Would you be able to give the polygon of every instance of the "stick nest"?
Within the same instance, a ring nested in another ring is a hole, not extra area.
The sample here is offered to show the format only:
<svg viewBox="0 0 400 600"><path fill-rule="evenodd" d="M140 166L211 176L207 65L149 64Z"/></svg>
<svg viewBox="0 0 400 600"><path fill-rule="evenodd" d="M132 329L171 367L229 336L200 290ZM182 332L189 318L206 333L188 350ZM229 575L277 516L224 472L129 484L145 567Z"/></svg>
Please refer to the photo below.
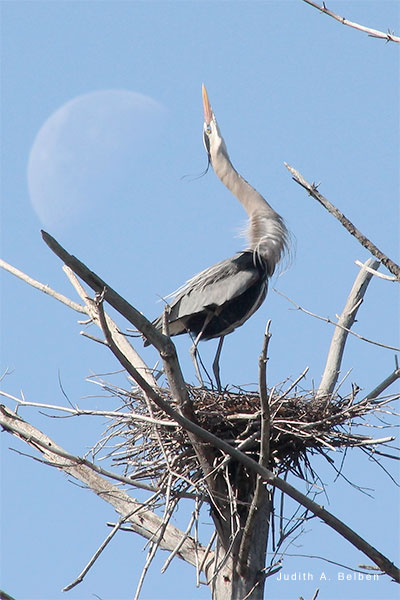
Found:
<svg viewBox="0 0 400 600"><path fill-rule="evenodd" d="M316 479L308 458L313 454L321 454L330 462L334 462L328 453L333 450L359 446L367 453L376 453L376 445L389 443L393 438L372 439L367 436L354 433L355 428L365 424L363 419L368 413L388 412L387 404L394 398L355 401L356 390L349 397L319 398L312 393L291 392L289 387L289 392L269 391L270 434L269 468L277 474L289 471L303 478ZM121 417L112 422L101 446L109 446L112 439L112 450L107 453L117 464L123 466L125 475L137 481L147 481L159 489L167 485L171 492L205 493L202 473L192 446L185 430L167 417L163 412L147 400L140 391L126 392L119 389L117 394L125 401ZM259 395L242 390L219 393L202 388L188 387L197 423L220 438L258 460L260 448L261 412ZM159 388L158 393L178 410L169 390ZM216 470L225 457L219 450L214 449ZM116 391L103 384L114 396Z"/></svg>

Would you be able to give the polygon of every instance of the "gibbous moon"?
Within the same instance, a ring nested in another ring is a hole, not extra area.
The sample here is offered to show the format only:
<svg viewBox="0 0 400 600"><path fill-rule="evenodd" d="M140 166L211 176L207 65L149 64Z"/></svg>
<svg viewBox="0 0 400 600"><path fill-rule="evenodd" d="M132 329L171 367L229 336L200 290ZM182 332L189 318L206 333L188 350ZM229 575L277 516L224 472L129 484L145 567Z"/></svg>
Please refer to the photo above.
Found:
<svg viewBox="0 0 400 600"><path fill-rule="evenodd" d="M143 165L147 163L153 146L161 132L166 113L165 108L150 97L134 92L122 90L105 90L85 94L70 100L53 113L45 122L36 136L29 156L27 172L29 194L34 209L44 226L57 229L74 226L89 220L98 210L103 211L103 217L118 208L119 201L130 186L132 194L136 182L141 176Z"/></svg>

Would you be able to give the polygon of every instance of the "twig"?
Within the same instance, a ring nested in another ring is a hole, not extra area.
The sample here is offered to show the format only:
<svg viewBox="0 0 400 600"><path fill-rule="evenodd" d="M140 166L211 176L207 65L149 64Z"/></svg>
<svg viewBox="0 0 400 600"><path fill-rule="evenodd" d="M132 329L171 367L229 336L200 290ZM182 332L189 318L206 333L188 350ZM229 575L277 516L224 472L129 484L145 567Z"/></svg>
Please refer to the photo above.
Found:
<svg viewBox="0 0 400 600"><path fill-rule="evenodd" d="M70 590L77 585L82 582L87 573L99 557L105 548L109 543L124 523L131 517L138 512L146 509L145 506L151 502L158 493L157 493L141 506L135 509L120 519L113 527L111 531L96 551L90 560L74 581L73 581L62 589L63 593Z"/></svg>
<svg viewBox="0 0 400 600"><path fill-rule="evenodd" d="M51 452L61 458L61 466L66 460L73 465L85 466L85 467L99 474L114 480L152 492L156 492L157 489L147 484L135 481L129 478L107 470L100 467L84 458L69 453L58 446L54 445ZM24 440L41 452L44 453L52 443L47 441L49 439L43 434L39 435L39 436L32 433L29 438ZM7 427L4 428L19 437L19 428L12 424ZM7 407L0 405L0 410ZM0 418L0 426L2 424Z"/></svg>
<svg viewBox="0 0 400 600"><path fill-rule="evenodd" d="M389 29L387 33L386 33L359 24L348 20L343 17L341 17L328 9L327 8L324 1L321 6L311 0L305 0L303 1L312 6L322 12L328 15L342 24L363 32L368 34L371 37L382 39L384 39L388 42L393 42L400 43L400 37L396 36L392 31L391 33Z"/></svg>
<svg viewBox="0 0 400 600"><path fill-rule="evenodd" d="M260 453L260 464L267 468L269 464L270 452L270 440L271 420L269 396L267 388L266 368L268 359L267 355L269 342L272 335L269 330L271 321L269 320L266 327L263 346L259 361L259 388L261 411L261 430ZM270 394L273 395L273 389Z"/></svg>
<svg viewBox="0 0 400 600"><path fill-rule="evenodd" d="M345 329L349 333L355 337L367 343L375 345L386 349L400 352L400 348L395 346L388 345L368 338L351 330L352 329L346 329L336 321L334 321L328 317L324 317L308 310L298 304L290 298L278 290L274 288L274 291L290 302L296 309L301 311L308 315L332 325L336 327L341 327Z"/></svg>
<svg viewBox="0 0 400 600"><path fill-rule="evenodd" d="M309 369L308 365L303 371L290 385L279 397L278 400L282 399L290 393L297 385L307 374L309 370Z"/></svg>
<svg viewBox="0 0 400 600"><path fill-rule="evenodd" d="M205 550L202 560L199 565L199 570L200 572L204 571L205 573L208 569L205 566L205 562L207 558L213 544L216 538L217 534L216 530L214 530L214 531Z"/></svg>
<svg viewBox="0 0 400 600"><path fill-rule="evenodd" d="M166 571L173 559L176 555L181 547L185 539L190 536L190 532L193 526L195 519L195 513L193 513L186 529L183 533L183 535L176 546L170 554L165 562L162 567L160 572L163 573Z"/></svg>
<svg viewBox="0 0 400 600"><path fill-rule="evenodd" d="M41 283L27 275L21 271L5 262L4 260L0 259L0 267L14 275L30 285L35 288L49 295L67 306L80 313L86 314L86 310L85 307L73 301L62 294L54 290L47 285Z"/></svg>
<svg viewBox="0 0 400 600"><path fill-rule="evenodd" d="M99 294L104 293L104 299L133 325L144 334L151 344L161 351L165 351L165 347L169 340L154 327L150 321L122 297L78 259L74 256L69 254L53 237L46 232L41 231L43 239L50 249L77 275L94 291Z"/></svg>
<svg viewBox="0 0 400 600"><path fill-rule="evenodd" d="M316 395L318 397L329 396L334 390L340 371L344 351L348 333L354 323L357 313L367 289L368 285L372 278L372 274L366 269L362 268L358 274L349 295L344 308L337 322L337 326L334 331L320 385ZM375 269L380 265L379 261L375 261L371 258L366 261L365 266Z"/></svg>
<svg viewBox="0 0 400 600"><path fill-rule="evenodd" d="M15 401L20 406L43 408L50 410L65 412L73 416L98 416L112 418L124 419L128 421L142 421L164 427L172 427L176 428L177 424L173 421L158 419L130 411L129 413L122 413L118 411L108 411L88 409L82 409L77 406L72 408L56 405L52 405L45 403L26 401L25 399L16 397L0 389L0 396L6 397Z"/></svg>
<svg viewBox="0 0 400 600"><path fill-rule="evenodd" d="M317 186L306 181L304 177L295 169L285 162L284 164L291 173L294 180L300 185L308 191L310 195L323 205L349 232L352 235L374 256L385 265L390 272L400 281L400 266L398 265L390 259L382 252L365 236L355 227L353 223L349 220L329 201L321 194L317 190Z"/></svg>
<svg viewBox="0 0 400 600"><path fill-rule="evenodd" d="M365 269L372 274L378 277L379 278L386 280L387 281L396 282L399 280L394 276L390 276L383 273L381 273L375 270L370 267L366 266L366 263L363 263L358 259L354 261L356 265Z"/></svg>
<svg viewBox="0 0 400 600"><path fill-rule="evenodd" d="M356 573L364 573L366 572L360 569L367 569L379 571L381 570L375 566L369 566L369 567L362 565L358 565L359 567L358 569L330 559L327 559L326 557L318 555L302 554L298 553L294 554L290 553L287 553L286 556L296 558L300 557L303 558L314 559L325 562Z"/></svg>
<svg viewBox="0 0 400 600"><path fill-rule="evenodd" d="M319 594L319 588L317 588L313 596L312 600L317 600L317 598Z"/></svg>

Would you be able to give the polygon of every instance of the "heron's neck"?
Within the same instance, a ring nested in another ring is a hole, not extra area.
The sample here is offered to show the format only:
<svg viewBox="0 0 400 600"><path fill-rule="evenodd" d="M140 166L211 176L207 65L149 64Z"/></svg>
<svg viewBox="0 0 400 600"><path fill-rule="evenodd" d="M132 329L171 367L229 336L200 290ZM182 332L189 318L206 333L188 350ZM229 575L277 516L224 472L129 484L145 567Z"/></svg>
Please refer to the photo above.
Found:
<svg viewBox="0 0 400 600"><path fill-rule="evenodd" d="M281 217L253 187L235 170L228 157L219 155L216 169L213 162L214 170L222 182L236 197L243 206L249 217L249 225L247 233L250 243L249 249L257 253L258 257L264 260L267 264L270 275L274 270L276 265L281 258L288 244L288 233Z"/></svg>

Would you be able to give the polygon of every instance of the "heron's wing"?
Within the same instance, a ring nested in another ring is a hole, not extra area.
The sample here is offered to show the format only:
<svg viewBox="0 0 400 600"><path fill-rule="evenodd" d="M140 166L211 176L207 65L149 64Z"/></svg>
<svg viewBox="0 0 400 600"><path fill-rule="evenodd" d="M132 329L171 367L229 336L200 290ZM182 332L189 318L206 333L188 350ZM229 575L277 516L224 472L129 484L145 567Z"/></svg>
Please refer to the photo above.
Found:
<svg viewBox="0 0 400 600"><path fill-rule="evenodd" d="M253 252L242 252L234 257L225 260L203 271L188 281L182 288L178 290L171 304L169 320L172 321L201 312L209 308L219 307L239 296L263 277L263 272L254 263Z"/></svg>

